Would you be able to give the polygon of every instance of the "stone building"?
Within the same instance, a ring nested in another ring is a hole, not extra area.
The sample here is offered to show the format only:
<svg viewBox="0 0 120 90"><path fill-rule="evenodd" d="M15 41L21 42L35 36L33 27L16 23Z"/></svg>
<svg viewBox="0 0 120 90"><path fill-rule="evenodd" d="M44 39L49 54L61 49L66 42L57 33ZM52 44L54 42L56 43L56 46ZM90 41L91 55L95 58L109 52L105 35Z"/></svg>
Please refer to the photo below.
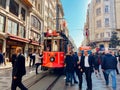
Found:
<svg viewBox="0 0 120 90"><path fill-rule="evenodd" d="M109 44L112 33L112 32L116 31L114 32L119 32L117 31L117 28L120 28L116 26L120 26L116 24L120 23L119 22L118 15L119 17L118 9L117 9L119 6L120 5L116 3L119 1L120 1L120 0L91 0L91 2L88 6L87 17L88 20L86 20L86 23L88 23L88 28L87 26L89 33L89 42L86 44L91 46L93 47L94 45L94 48L100 48L98 49L103 50L110 47L110 45ZM119 33L118 34L118 36L120 36Z"/></svg>

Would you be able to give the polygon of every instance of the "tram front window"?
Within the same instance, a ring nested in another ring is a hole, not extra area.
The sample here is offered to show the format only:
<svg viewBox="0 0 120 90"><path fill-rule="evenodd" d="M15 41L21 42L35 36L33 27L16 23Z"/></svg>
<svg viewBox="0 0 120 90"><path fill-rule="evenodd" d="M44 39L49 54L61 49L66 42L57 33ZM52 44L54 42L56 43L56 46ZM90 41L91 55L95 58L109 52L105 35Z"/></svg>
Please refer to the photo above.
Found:
<svg viewBox="0 0 120 90"><path fill-rule="evenodd" d="M53 40L52 52L53 51L58 51L58 45L56 40Z"/></svg>
<svg viewBox="0 0 120 90"><path fill-rule="evenodd" d="M59 40L45 40L45 51L58 51L59 50L58 43L59 45Z"/></svg>

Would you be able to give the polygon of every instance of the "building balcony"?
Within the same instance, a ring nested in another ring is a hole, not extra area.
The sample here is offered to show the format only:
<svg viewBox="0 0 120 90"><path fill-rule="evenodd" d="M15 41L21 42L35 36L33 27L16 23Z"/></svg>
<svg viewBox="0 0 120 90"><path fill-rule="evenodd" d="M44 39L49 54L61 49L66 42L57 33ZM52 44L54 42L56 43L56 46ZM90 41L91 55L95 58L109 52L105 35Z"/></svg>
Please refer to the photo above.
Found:
<svg viewBox="0 0 120 90"><path fill-rule="evenodd" d="M109 42L110 40L110 38L97 38L93 40L90 40L89 44L90 43L94 43L105 42Z"/></svg>
<svg viewBox="0 0 120 90"><path fill-rule="evenodd" d="M118 31L120 31L120 28L117 28L119 29L115 29Z"/></svg>
<svg viewBox="0 0 120 90"><path fill-rule="evenodd" d="M33 8L31 7L33 6L30 0L20 0L23 4L29 8Z"/></svg>
<svg viewBox="0 0 120 90"><path fill-rule="evenodd" d="M110 41L110 38L99 38L101 39L96 39L95 42L106 42Z"/></svg>

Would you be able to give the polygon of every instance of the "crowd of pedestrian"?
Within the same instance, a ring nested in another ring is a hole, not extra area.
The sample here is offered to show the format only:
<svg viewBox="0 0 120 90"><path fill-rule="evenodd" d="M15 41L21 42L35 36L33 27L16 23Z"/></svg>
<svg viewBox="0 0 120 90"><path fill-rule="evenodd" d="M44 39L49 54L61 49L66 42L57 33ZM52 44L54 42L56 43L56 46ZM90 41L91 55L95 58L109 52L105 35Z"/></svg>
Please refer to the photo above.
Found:
<svg viewBox="0 0 120 90"><path fill-rule="evenodd" d="M112 86L113 90L117 90L116 78L116 74L119 74L119 70L117 66L118 62L119 63L118 61L120 61L120 55L117 55L113 52L115 51L108 50L107 51L100 53L101 52L91 53L89 55L88 51L84 51L84 53L80 52L79 51L76 55L76 53L73 53L73 51L69 52L66 54L65 63L65 72L66 78L65 85L68 86L70 82L71 87L72 86L77 83L79 83L79 89L82 90L83 76L84 73L86 77L87 87L87 89L85 90L92 90L92 73L94 72L97 78L100 77L101 77L101 75L100 71L104 72L103 73L104 79L107 87L109 84L109 76L111 76L112 80ZM76 76L77 76L79 81L77 81Z"/></svg>
<svg viewBox="0 0 120 90"><path fill-rule="evenodd" d="M113 90L117 90L117 86L116 81L117 79L116 74L119 74L119 69L117 66L117 65L120 61L120 53L117 54L113 51L109 50L102 53L97 52L95 53L88 53L88 51L84 51L84 53L80 52L77 53L72 51L68 52L65 57L65 63L64 61L65 67L65 74L66 76L65 85L68 86L70 82L71 87L72 86L75 84L79 84L79 89L82 90L83 76L84 73L86 77L87 87L87 89L85 90L92 90L93 85L92 80L92 73L95 72L96 78L101 77L101 75L100 71L104 72L103 73L104 78L106 85L107 86L108 86L110 82L109 80L109 76L111 76L112 80L112 86ZM17 87L21 88L21 90L28 90L22 83L22 78L26 73L25 62L25 58L23 54L22 53L22 48L18 47L17 47L15 52L13 53L12 58L12 68L13 66L12 73L12 81L11 90L16 90L16 86ZM35 50L32 52L30 52L29 56L30 60L29 63L29 67L35 67L36 69L36 74L38 74L38 67L42 64L43 60L43 52L41 51ZM7 64L3 61L5 61L5 53L2 53L0 50L0 64ZM101 70L100 68L101 66Z"/></svg>

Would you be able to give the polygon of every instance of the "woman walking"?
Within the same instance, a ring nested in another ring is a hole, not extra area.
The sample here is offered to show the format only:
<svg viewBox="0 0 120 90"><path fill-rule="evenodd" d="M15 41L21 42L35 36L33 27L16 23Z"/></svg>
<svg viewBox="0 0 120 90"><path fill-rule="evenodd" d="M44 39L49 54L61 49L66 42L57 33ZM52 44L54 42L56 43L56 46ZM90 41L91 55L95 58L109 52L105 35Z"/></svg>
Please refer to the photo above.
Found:
<svg viewBox="0 0 120 90"><path fill-rule="evenodd" d="M72 87L73 86L72 82L74 71L74 64L72 56L70 52L69 51L66 55L65 61L65 65L66 77L65 85L68 86L69 81Z"/></svg>

